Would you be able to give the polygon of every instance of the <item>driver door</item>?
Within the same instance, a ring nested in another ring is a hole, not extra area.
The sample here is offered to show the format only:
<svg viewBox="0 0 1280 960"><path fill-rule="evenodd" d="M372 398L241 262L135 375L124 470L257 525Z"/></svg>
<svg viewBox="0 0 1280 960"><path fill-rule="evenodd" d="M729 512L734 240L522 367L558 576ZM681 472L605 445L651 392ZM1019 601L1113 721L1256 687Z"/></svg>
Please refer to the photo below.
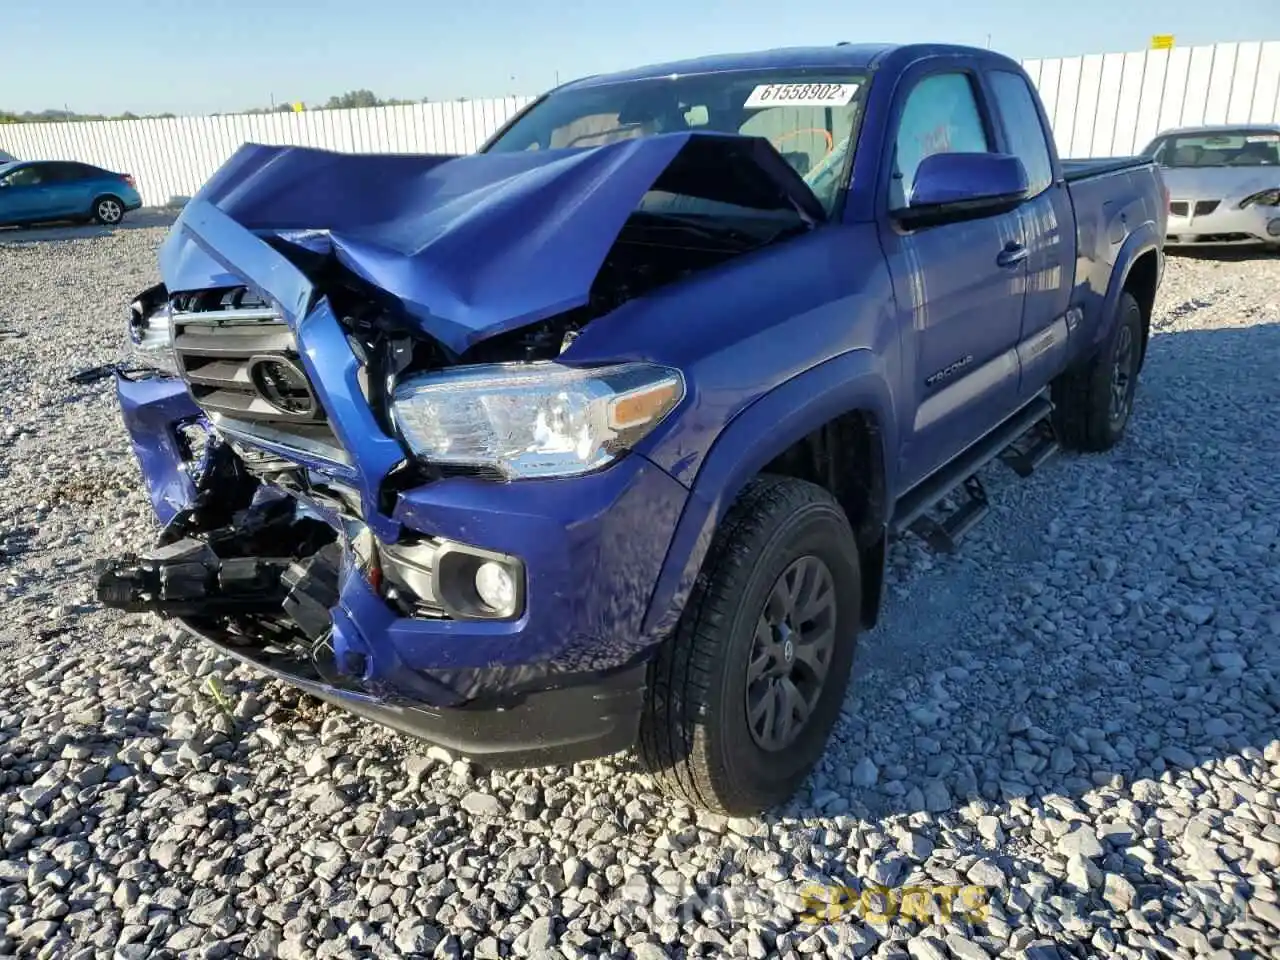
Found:
<svg viewBox="0 0 1280 960"><path fill-rule="evenodd" d="M887 216L881 219L880 233L890 269L902 337L905 408L907 412L900 470L906 488L916 485L1015 412L1019 401L1019 342L1026 280L1026 255L1021 220L1015 212L905 230ZM923 157L940 152L994 152L998 141L976 72L949 61L945 67L929 66L910 72L899 87L892 166L884 210L907 205L916 169Z"/></svg>
<svg viewBox="0 0 1280 960"><path fill-rule="evenodd" d="M18 223L41 216L42 195L44 178L42 165L31 164L12 171L0 181L0 223Z"/></svg>

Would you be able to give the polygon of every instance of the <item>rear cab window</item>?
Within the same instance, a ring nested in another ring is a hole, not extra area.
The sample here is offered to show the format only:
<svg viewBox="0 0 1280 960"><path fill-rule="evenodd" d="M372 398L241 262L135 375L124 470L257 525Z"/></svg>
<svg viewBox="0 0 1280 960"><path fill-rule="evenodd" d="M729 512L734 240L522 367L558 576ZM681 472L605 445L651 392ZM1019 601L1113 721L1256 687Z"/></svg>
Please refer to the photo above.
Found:
<svg viewBox="0 0 1280 960"><path fill-rule="evenodd" d="M1021 75L1007 70L992 70L987 74L997 110L1001 118L1010 151L1021 160L1027 175L1030 197L1035 197L1049 187L1053 180L1052 160L1045 131L1029 85Z"/></svg>

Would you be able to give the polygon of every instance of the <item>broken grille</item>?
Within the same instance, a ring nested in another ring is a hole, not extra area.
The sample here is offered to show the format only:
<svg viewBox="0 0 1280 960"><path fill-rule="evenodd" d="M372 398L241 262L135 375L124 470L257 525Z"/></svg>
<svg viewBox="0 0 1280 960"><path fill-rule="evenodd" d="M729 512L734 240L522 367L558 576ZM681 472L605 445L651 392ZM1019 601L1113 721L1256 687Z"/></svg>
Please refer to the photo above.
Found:
<svg viewBox="0 0 1280 960"><path fill-rule="evenodd" d="M241 288L175 297L172 306L173 343L180 370L193 397L221 431L240 440L258 440L342 464L349 463L300 359L295 336L279 312Z"/></svg>

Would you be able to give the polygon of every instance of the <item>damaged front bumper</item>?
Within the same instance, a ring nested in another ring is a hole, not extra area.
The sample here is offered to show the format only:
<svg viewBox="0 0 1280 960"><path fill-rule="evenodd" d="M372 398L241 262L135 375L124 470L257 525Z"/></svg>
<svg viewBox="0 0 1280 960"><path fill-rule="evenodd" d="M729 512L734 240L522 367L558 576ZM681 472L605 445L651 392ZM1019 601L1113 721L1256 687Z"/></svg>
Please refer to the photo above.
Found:
<svg viewBox="0 0 1280 960"><path fill-rule="evenodd" d="M290 193L260 179L290 161L327 170L342 158L249 151L227 167L186 207L160 252L163 287L139 300L140 318L163 315L151 294L162 293L174 367L181 375L116 373L121 412L163 532L156 551L110 562L102 572L98 596L110 606L165 615L247 663L358 713L492 763L560 762L613 752L634 742L645 683L645 662L661 639L651 610L690 491L635 448L595 472L507 482L428 469L412 457L389 417L385 393L404 363L454 362L481 337L499 338L520 322L583 306L599 264L586 277L533 268L536 250L520 244L511 256L533 257L521 294L528 310L507 302L510 282L483 285L496 302L485 301L467 264L442 250L418 264L424 241L415 217L396 215L372 247L349 230L304 230L303 210L277 208ZM685 169L705 150L751 153L752 145L686 138L562 159L547 168L567 190L585 191L593 164L612 164L614 189L560 235L573 264L604 256L639 197L664 170ZM433 160L385 198L399 211L427 201L440 163ZM515 595L512 607L473 602L490 563L510 575L493 596ZM479 195L467 210L497 236L507 206ZM751 161L773 193L786 194L767 167ZM395 322L379 326L389 292L397 301ZM471 235L460 228L437 231L436 243ZM516 176L501 158L485 177ZM448 323L423 304L451 305ZM457 175L469 183L471 160L459 160ZM447 284L440 264L461 270ZM359 203L344 215L363 222Z"/></svg>
<svg viewBox="0 0 1280 960"><path fill-rule="evenodd" d="M635 739L645 680L644 661L656 638L644 636L642 623L688 491L647 459L636 454L601 472L573 479L500 484L469 477L443 478L398 494L391 516L401 535L386 543L353 510L342 515L330 500L251 478L252 500L244 506L237 454L214 433L203 447L189 439L209 427L180 379L117 376L120 407L157 514L165 525L159 546L144 557L122 557L104 566L98 596L107 606L166 615L237 659L350 711L496 766L569 761L625 750ZM474 619L449 615L433 586L413 578L432 575L433 560L405 566L406 543L437 558L443 550L477 550L520 559L524 581L521 612L510 619ZM329 480L315 474L318 490Z"/></svg>

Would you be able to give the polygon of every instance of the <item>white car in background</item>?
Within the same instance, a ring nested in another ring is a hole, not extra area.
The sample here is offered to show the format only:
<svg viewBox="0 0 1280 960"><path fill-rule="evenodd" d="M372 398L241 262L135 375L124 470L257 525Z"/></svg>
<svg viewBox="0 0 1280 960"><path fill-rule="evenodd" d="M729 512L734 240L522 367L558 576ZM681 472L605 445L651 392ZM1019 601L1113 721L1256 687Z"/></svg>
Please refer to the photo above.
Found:
<svg viewBox="0 0 1280 960"><path fill-rule="evenodd" d="M1166 247L1206 245L1266 245L1280 249L1280 125L1224 125L1181 128L1160 133L1143 152L1158 162L1170 197Z"/></svg>

